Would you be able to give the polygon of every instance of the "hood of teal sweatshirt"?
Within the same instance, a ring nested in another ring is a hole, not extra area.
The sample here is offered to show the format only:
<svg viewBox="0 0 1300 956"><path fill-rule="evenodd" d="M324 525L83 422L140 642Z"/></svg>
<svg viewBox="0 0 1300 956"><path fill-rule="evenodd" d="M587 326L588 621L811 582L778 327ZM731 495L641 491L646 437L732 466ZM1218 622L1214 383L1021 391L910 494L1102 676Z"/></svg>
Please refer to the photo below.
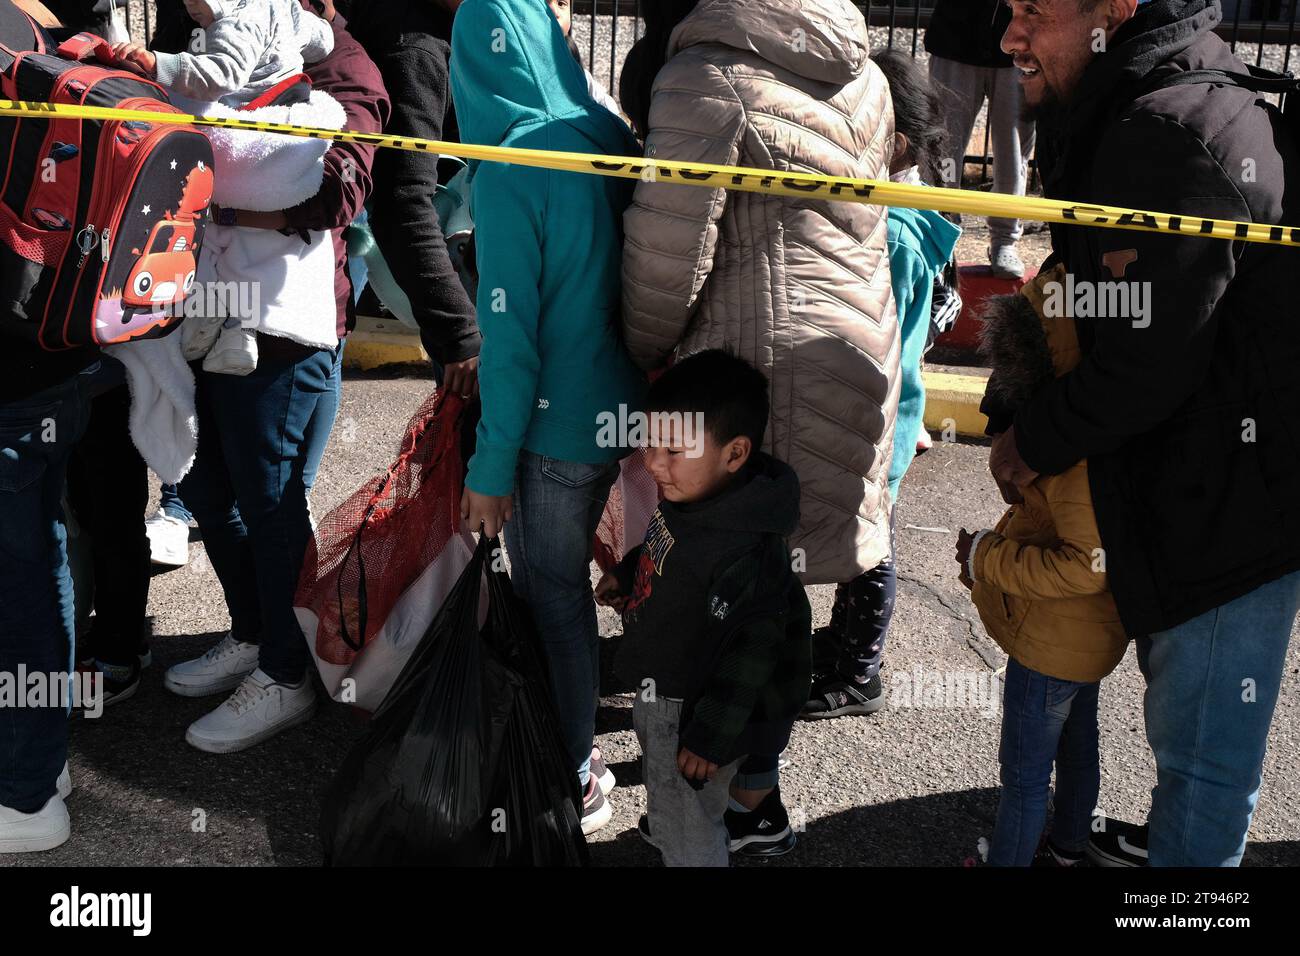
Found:
<svg viewBox="0 0 1300 956"><path fill-rule="evenodd" d="M574 59L557 21L543 0L466 0L457 11L452 37L451 84L462 141L482 145L500 145L530 127L559 122L575 129L591 142L591 152L639 155L639 150L626 125L603 107L594 109L582 68Z"/></svg>
<svg viewBox="0 0 1300 956"><path fill-rule="evenodd" d="M962 230L938 212L895 207L888 210L889 222L906 235L900 239L919 251L926 264L935 270L951 257Z"/></svg>

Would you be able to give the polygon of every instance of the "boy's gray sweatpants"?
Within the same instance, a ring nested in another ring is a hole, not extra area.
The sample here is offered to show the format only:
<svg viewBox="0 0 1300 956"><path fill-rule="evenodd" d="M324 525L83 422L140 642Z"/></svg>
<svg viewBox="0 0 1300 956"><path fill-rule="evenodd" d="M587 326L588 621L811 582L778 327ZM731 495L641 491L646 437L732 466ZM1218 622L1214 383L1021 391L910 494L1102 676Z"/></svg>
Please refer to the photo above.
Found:
<svg viewBox="0 0 1300 956"><path fill-rule="evenodd" d="M683 700L657 696L647 702L639 691L634 700L633 723L642 752L643 777L647 792L647 812L652 844L661 851L666 866L729 867L729 840L723 817L729 798L729 785L739 766L739 759L719 769L700 791L694 790L681 775L677 765L679 725Z"/></svg>
<svg viewBox="0 0 1300 956"><path fill-rule="evenodd" d="M1035 142L1035 125L1020 118L1023 98L1016 68L979 67L931 55L929 70L943 106L945 123L949 136L949 149L958 181L942 184L959 188L965 153L978 115L986 99L990 102L988 118L993 156L994 192L1024 196L1027 185L1028 164ZM991 241L993 248L1015 244L1022 235L1022 223L1017 219L988 218Z"/></svg>

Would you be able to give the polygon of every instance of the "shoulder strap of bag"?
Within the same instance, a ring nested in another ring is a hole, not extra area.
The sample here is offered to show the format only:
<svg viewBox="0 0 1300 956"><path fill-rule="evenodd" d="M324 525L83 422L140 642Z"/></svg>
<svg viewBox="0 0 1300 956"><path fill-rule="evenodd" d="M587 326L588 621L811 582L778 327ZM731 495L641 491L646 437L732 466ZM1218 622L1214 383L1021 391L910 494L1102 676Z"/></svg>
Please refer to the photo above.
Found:
<svg viewBox="0 0 1300 956"><path fill-rule="evenodd" d="M1290 72L1280 73L1259 67L1247 65L1248 73L1244 74L1220 70L1193 70L1164 76L1152 82L1143 92L1147 93L1169 87L1196 84L1219 84L1237 87L1264 94L1276 94L1285 97L1293 93L1300 93L1300 79Z"/></svg>

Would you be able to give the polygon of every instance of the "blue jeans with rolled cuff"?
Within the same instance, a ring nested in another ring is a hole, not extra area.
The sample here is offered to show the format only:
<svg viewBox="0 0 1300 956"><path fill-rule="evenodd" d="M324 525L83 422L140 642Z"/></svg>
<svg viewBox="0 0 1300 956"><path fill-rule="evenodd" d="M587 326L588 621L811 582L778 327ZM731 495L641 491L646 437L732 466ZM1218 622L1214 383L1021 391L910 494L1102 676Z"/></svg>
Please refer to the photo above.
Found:
<svg viewBox="0 0 1300 956"><path fill-rule="evenodd" d="M518 455L513 516L505 526L504 535L515 593L529 605L548 661L562 735L571 761L584 789L587 785L599 686L599 634L590 574L593 555L593 537L619 469L619 463L593 464L564 461L522 451Z"/></svg>

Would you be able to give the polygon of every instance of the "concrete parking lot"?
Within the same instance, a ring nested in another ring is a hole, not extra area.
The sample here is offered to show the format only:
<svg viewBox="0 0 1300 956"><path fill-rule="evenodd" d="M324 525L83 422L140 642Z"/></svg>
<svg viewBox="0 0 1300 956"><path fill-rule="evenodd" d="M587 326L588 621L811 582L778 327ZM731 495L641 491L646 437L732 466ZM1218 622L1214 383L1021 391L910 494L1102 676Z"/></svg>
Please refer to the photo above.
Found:
<svg viewBox="0 0 1300 956"><path fill-rule="evenodd" d="M781 787L802 837L795 853L763 865L960 865L977 857L979 839L990 834L996 806L998 720L994 675L1006 659L986 636L956 575L952 555L957 529L989 526L1003 509L986 468L987 446L969 442L938 443L914 464L903 486L897 517L900 583L884 674L892 705L873 717L800 724L795 730ZM98 720L74 720L71 735L73 837L56 852L4 858L3 865L318 865L322 857L316 833L322 790L363 727L362 719L344 705L325 703L314 721L244 753L219 757L194 750L183 741L186 726L217 702L174 697L161 686L166 666L199 654L220 637L228 622L215 577L195 542L189 566L154 577L149 606L154 622L154 663L135 698L105 712ZM420 370L407 368L347 377L338 423L315 492L314 508L321 514L390 462L407 418L433 386ZM1246 863L1252 866L1300 863L1300 642L1293 641ZM1102 808L1110 814L1140 821L1148 808L1155 768L1143 733L1140 678L1131 652L1101 692ZM645 802L631 722L631 695L608 679L598 716L599 742L620 784L613 794L614 820L592 839L592 860L599 865L651 865L655 856L634 831ZM602 608L601 625L607 664L620 639L617 617ZM816 624L828 620L832 588L811 589ZM956 700L944 686L966 688Z"/></svg>

